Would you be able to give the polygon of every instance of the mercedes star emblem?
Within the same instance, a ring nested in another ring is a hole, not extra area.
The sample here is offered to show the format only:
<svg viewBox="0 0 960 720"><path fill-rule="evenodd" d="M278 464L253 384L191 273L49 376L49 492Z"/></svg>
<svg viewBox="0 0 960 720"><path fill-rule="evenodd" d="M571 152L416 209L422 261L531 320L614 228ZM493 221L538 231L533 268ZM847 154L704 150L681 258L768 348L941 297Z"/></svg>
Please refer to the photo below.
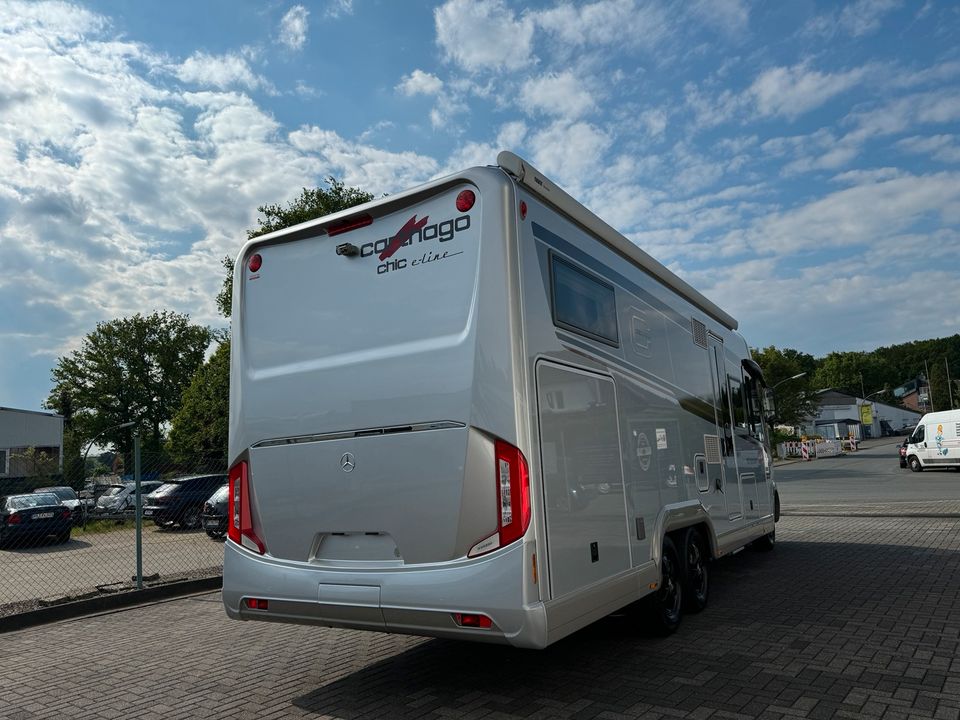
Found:
<svg viewBox="0 0 960 720"><path fill-rule="evenodd" d="M355 459L353 454L349 452L342 454L340 461L340 467L344 472L349 473L353 471L355 467Z"/></svg>

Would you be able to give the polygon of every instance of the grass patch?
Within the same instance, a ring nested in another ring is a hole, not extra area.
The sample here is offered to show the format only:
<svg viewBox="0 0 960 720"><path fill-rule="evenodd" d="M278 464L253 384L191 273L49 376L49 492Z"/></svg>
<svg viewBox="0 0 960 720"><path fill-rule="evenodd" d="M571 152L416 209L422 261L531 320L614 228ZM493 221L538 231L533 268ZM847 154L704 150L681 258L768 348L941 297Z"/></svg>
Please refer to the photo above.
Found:
<svg viewBox="0 0 960 720"><path fill-rule="evenodd" d="M74 534L80 536L87 534L98 534L114 532L122 530L135 528L135 519L131 518L122 520L108 519L87 520L86 526L76 526L72 529ZM144 520L143 525L145 529L148 525L148 523Z"/></svg>

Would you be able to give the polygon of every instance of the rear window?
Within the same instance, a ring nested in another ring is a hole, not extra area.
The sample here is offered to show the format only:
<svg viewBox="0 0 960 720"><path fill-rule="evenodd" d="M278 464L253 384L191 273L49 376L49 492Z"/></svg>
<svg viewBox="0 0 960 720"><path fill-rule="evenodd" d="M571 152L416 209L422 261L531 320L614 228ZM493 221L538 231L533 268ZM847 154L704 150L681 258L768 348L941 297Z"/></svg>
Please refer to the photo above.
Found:
<svg viewBox="0 0 960 720"><path fill-rule="evenodd" d="M77 496L73 489L68 487L56 487L54 488L43 488L34 490L34 493L52 493L62 500L72 500L77 499Z"/></svg>
<svg viewBox="0 0 960 720"><path fill-rule="evenodd" d="M121 494L126 488L125 486L120 485L116 486L110 486L101 496L113 496Z"/></svg>
<svg viewBox="0 0 960 720"><path fill-rule="evenodd" d="M36 493L28 495L15 496L7 498L7 508L15 510L20 510L43 506L54 505L61 504L56 495L49 493Z"/></svg>

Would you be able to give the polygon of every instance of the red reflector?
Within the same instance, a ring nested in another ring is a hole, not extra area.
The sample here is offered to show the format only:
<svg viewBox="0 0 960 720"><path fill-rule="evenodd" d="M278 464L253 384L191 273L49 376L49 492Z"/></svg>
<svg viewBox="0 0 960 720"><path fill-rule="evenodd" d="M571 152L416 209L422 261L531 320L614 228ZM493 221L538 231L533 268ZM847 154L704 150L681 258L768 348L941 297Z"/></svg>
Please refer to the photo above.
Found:
<svg viewBox="0 0 960 720"><path fill-rule="evenodd" d="M463 190L458 195L456 199L456 207L461 212L469 211L475 205L476 195L472 190Z"/></svg>
<svg viewBox="0 0 960 720"><path fill-rule="evenodd" d="M70 518L71 516L71 512L69 508L67 508L61 511L61 517L65 519Z"/></svg>
<svg viewBox="0 0 960 720"><path fill-rule="evenodd" d="M526 218L527 212L527 205L525 201L521 201L519 206L520 214L522 220Z"/></svg>
<svg viewBox="0 0 960 720"><path fill-rule="evenodd" d="M268 610L268 602L266 599L246 598L246 605L248 609L263 610Z"/></svg>
<svg viewBox="0 0 960 720"><path fill-rule="evenodd" d="M18 514L14 513L14 514L10 515L7 522L8 525L20 524L22 518Z"/></svg>
<svg viewBox="0 0 960 720"><path fill-rule="evenodd" d="M255 254L249 259L248 266L250 272L258 272L262 265L262 258L260 254Z"/></svg>
<svg viewBox="0 0 960 720"><path fill-rule="evenodd" d="M481 614L459 613L453 613L453 617L456 624L463 627L474 627L484 629L492 628L492 620L488 617Z"/></svg>
<svg viewBox="0 0 960 720"><path fill-rule="evenodd" d="M372 215L364 214L365 215L355 216L336 223L327 228L327 234L331 237L353 230L371 225L373 221Z"/></svg>

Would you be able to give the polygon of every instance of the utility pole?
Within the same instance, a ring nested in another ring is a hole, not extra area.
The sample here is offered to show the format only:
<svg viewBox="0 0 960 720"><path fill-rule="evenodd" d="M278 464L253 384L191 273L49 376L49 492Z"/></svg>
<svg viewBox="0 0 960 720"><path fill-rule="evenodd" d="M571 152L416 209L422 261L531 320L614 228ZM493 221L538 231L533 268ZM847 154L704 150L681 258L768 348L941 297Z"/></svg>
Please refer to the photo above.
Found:
<svg viewBox="0 0 960 720"><path fill-rule="evenodd" d="M924 359L925 374L925 378L927 385L927 392L928 400L930 407L930 412L935 412L935 407L933 401L933 396L928 367L927 361L928 360Z"/></svg>

